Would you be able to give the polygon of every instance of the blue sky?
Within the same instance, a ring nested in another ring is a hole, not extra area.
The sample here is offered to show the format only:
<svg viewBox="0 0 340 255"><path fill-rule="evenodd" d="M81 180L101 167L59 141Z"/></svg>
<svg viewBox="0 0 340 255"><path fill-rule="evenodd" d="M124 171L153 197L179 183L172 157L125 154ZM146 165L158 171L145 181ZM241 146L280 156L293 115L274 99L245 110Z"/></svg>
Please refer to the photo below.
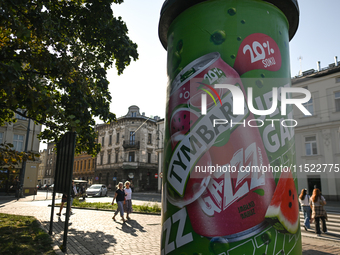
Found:
<svg viewBox="0 0 340 255"><path fill-rule="evenodd" d="M110 70L108 76L112 98L111 111L115 113L119 117L126 114L130 105L136 105L140 107L141 112L145 112L146 116L153 116L157 115L164 118L165 114L166 88L167 84L166 67L166 51L161 45L158 36L158 24L160 11L164 0L150 0L146 1L134 0L125 0L123 4L119 5L112 5L114 15L121 16L126 23L129 29L129 36L134 42L138 44L139 60L131 64L124 72L122 76L117 76L115 70ZM293 77L299 73L300 67L299 57L302 56L302 71L310 69L316 69L317 61L321 61L321 67L325 67L334 62L334 56L338 56L340 61L340 36L337 27L340 8L340 0L298 0L300 11L300 20L297 32L290 43L291 76Z"/></svg>

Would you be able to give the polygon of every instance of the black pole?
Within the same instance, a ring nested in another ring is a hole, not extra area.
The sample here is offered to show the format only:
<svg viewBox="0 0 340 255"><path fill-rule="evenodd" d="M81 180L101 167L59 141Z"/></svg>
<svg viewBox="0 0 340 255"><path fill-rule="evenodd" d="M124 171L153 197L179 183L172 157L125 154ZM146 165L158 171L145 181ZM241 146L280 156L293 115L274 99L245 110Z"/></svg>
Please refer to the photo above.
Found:
<svg viewBox="0 0 340 255"><path fill-rule="evenodd" d="M67 198L67 203L66 214L64 230L63 243L62 247L62 251L65 252L67 251L67 241L68 227L70 212L71 204L70 206L70 201L71 189L68 189ZM71 183L71 188L73 188L72 185Z"/></svg>
<svg viewBox="0 0 340 255"><path fill-rule="evenodd" d="M55 199L56 192L54 188L53 192L52 201L51 215L50 220L49 234L52 235L53 229L53 217L54 213ZM56 185L55 183L54 185Z"/></svg>
<svg viewBox="0 0 340 255"><path fill-rule="evenodd" d="M25 172L26 164L26 160L23 160L22 167L20 175L20 180L19 178L20 183L20 187L23 187L24 183ZM26 137L25 147L24 152L27 153L27 150L29 138L30 128L30 118L28 118L28 123ZM22 189L20 194L17 195L21 197L21 198L24 197L23 188Z"/></svg>

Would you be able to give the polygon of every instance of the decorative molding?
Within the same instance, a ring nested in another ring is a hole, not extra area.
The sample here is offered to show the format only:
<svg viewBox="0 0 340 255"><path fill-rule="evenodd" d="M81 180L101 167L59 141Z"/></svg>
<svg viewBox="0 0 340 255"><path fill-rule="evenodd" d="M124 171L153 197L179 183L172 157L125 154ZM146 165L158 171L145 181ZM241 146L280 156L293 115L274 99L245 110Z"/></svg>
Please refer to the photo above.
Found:
<svg viewBox="0 0 340 255"><path fill-rule="evenodd" d="M328 147L330 143L331 133L329 129L323 129L322 131L322 135L324 142L324 144Z"/></svg>

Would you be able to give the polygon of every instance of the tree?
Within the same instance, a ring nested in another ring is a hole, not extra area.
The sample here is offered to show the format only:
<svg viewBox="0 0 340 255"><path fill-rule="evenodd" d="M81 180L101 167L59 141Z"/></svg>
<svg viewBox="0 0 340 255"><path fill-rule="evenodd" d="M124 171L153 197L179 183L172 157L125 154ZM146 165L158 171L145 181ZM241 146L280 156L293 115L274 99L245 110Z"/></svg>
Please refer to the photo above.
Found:
<svg viewBox="0 0 340 255"><path fill-rule="evenodd" d="M85 151L94 156L100 149L100 145L95 142L97 135L95 131L95 116L105 122L115 121L116 117L109 109L111 98L108 88L109 83L106 77L106 71L114 65L117 70L119 76L132 60L138 60L137 45L129 39L127 26L120 17L114 17L111 7L112 3L119 4L124 0L5 0L0 2L0 126L7 122L15 122L14 113L30 118L36 122L46 126L45 130L38 137L56 143L66 131L77 131L77 152ZM26 109L20 112L16 109Z"/></svg>
<svg viewBox="0 0 340 255"><path fill-rule="evenodd" d="M17 167L18 167L21 162L28 160L35 160L35 158L39 158L41 156L38 154L36 154L32 152L18 152L13 149L13 144L7 143L5 144L0 144L0 170L4 169L13 170Z"/></svg>

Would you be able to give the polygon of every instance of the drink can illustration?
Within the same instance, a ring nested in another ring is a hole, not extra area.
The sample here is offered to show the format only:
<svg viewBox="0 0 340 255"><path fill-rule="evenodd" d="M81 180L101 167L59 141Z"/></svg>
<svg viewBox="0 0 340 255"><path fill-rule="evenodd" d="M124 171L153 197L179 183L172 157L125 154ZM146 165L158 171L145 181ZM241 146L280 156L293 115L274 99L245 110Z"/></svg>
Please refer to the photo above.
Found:
<svg viewBox="0 0 340 255"><path fill-rule="evenodd" d="M167 63L168 83L164 159L161 254L271 254L302 254L299 221L295 174L289 171L295 162L294 129L280 124L285 118L292 119L292 109L288 107L286 116L281 113L280 102L273 96L276 88L280 94L282 87L290 87L289 56L289 41L297 31L299 11L296 0L275 1L239 0L197 0L190 1L166 0L162 8L159 29L160 39L168 54ZM254 109L262 111L270 109L275 100L276 108L269 115L254 113ZM243 96L244 104L236 104L241 96Z"/></svg>
<svg viewBox="0 0 340 255"><path fill-rule="evenodd" d="M232 101L227 89L213 89L214 83L226 83L238 86L244 91L241 81L236 71L223 61L218 53L214 52L203 56L195 60L183 69L175 79L171 87L168 111L170 121L169 126L174 159L185 148L193 149L196 144L190 144L188 140L200 140L198 133L213 125L211 116L219 116L224 125L215 123L216 132L210 132L203 141L196 142L201 145L202 155L187 152L191 160L187 162L187 175L191 172L190 176L181 175L182 168L172 168L172 171L168 171L168 191L176 191L180 195L176 197L173 192L169 192L168 199L173 205L181 207L186 206L194 231L203 236L211 237L218 236L228 236L229 240L237 236L237 240L247 237L249 233L254 234L254 229L261 231L266 225L264 217L275 188L275 183L272 173L261 171L260 166L269 164L263 144L257 128L246 127L242 125L255 117L250 113L244 118L230 118ZM196 117L202 112L202 106L198 101L204 93L210 94L215 93L213 97L206 101L207 115L200 118ZM215 104L213 103L220 99L221 103ZM229 126L225 122L230 122Z"/></svg>

